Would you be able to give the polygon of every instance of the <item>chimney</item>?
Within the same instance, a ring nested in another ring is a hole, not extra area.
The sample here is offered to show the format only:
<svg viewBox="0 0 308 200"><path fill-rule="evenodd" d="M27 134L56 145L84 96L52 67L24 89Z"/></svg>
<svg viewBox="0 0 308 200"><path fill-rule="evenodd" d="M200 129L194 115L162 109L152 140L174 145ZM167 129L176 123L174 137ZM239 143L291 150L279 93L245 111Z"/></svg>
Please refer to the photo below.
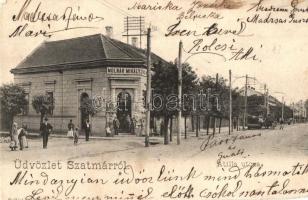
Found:
<svg viewBox="0 0 308 200"><path fill-rule="evenodd" d="M131 42L132 42L132 46L137 47L138 47L138 38L136 37L132 37Z"/></svg>
<svg viewBox="0 0 308 200"><path fill-rule="evenodd" d="M110 38L114 37L113 36L113 27L111 26L106 26L105 28L106 32L106 36Z"/></svg>

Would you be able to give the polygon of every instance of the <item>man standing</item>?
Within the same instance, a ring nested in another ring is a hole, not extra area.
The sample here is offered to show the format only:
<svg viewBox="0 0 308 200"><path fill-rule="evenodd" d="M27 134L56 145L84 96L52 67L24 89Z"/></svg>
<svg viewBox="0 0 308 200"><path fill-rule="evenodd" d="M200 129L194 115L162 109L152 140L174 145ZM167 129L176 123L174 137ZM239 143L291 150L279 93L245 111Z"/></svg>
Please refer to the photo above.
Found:
<svg viewBox="0 0 308 200"><path fill-rule="evenodd" d="M47 148L48 138L48 137L52 130L52 126L48 123L48 118L45 118L43 123L41 125L41 129L40 127L41 134L43 137L43 148L45 149Z"/></svg>
<svg viewBox="0 0 308 200"><path fill-rule="evenodd" d="M85 137L86 135L85 140L88 141L89 141L89 135L91 131L91 125L89 121L90 120L86 120L85 129Z"/></svg>
<svg viewBox="0 0 308 200"><path fill-rule="evenodd" d="M118 119L117 118L116 116L113 121L114 131L115 131L115 135L118 135L118 130L120 126L120 123Z"/></svg>

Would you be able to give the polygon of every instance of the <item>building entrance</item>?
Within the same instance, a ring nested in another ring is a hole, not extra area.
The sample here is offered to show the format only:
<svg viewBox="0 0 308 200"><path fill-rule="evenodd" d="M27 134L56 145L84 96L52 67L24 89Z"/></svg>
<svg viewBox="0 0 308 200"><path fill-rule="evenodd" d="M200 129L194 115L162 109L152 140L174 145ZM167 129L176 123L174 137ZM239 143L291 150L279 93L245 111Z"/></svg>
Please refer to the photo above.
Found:
<svg viewBox="0 0 308 200"><path fill-rule="evenodd" d="M131 114L131 109L132 105L131 96L128 92L124 91L122 92L120 92L117 97L117 117L120 123L119 132L122 133L131 133L131 127L132 123Z"/></svg>
<svg viewBox="0 0 308 200"><path fill-rule="evenodd" d="M88 94L84 92L84 93L81 94L80 99L80 103L81 107L80 112L80 131L83 132L85 127L86 121L89 120L89 115L86 110L85 107L86 109L86 104L88 104L90 100Z"/></svg>

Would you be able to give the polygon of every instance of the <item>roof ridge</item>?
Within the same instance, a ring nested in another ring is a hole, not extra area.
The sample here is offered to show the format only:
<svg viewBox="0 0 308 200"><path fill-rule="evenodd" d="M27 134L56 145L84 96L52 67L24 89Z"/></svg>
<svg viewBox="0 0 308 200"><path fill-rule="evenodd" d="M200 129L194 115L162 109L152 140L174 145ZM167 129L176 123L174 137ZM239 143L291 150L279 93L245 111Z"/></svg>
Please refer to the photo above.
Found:
<svg viewBox="0 0 308 200"><path fill-rule="evenodd" d="M100 36L102 34L97 33L97 34L88 35L84 36L82 36L71 38L57 40L51 41L45 41L43 42L50 43L54 43L66 41L73 40L77 40L81 38L87 38L96 36Z"/></svg>
<svg viewBox="0 0 308 200"><path fill-rule="evenodd" d="M102 48L104 57L107 58L107 57L104 45L103 43L103 39L102 34L98 34L100 35L100 41Z"/></svg>
<svg viewBox="0 0 308 200"><path fill-rule="evenodd" d="M118 44L116 43L118 42L128 46L129 47L136 53L142 57L144 57L143 54L142 54L139 52L135 50L134 49L132 45L129 45L118 40L114 39L112 39L103 35L102 36L110 42L116 47L121 50L121 51L127 55L131 58L134 58L128 51L124 49Z"/></svg>

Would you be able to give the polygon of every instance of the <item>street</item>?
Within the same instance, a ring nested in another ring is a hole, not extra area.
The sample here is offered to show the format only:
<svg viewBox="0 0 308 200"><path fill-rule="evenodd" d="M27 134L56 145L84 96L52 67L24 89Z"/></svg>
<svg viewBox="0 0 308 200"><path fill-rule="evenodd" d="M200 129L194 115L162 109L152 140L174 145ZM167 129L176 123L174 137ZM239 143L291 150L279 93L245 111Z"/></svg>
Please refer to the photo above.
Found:
<svg viewBox="0 0 308 200"><path fill-rule="evenodd" d="M29 139L29 148L22 151L10 151L8 147L9 143L1 143L1 170L3 178L0 182L9 197L14 197L32 199L50 199L52 195L58 194L61 200L65 193L73 199L137 199L142 196L146 199L150 198L155 199L167 198L174 199L185 199L189 198L198 199L208 198L215 199L231 197L239 199L256 198L282 199L286 196L294 198L307 196L308 152L308 124L286 125L284 130L274 129L250 130L233 132L230 136L225 132L212 136L208 136L201 132L199 139L191 132L188 138L181 141L181 145L177 145L175 139L168 145L164 145L161 137L149 138L153 145L148 148L144 147L144 137L126 136L121 136L106 138L92 138L87 142L81 138L78 145L74 146L73 140L63 137L49 137L48 149L42 149L42 138ZM17 187L22 188L18 193L15 192ZM96 193L102 196L93 198ZM57 185L61 190L55 192ZM39 189L37 185L45 186Z"/></svg>
<svg viewBox="0 0 308 200"><path fill-rule="evenodd" d="M1 162L11 162L12 158L32 159L45 158L57 160L99 159L108 160L129 160L142 159L145 161L179 159L190 162L196 160L208 158L219 158L218 153L227 149L229 145L221 145L206 149L202 151L199 149L208 137L202 131L199 138L195 137L194 133L190 133L188 139L181 139L181 145L177 145L175 139L168 145L163 145L163 137L152 137L151 140L155 140L159 144L152 145L148 148L144 148L144 138L133 136L120 136L97 139L92 139L88 142L81 138L77 146L73 146L73 140L68 138L49 137L48 149L42 149L42 138L28 139L29 147L21 151L11 151L8 147L9 143L0 143ZM285 159L297 157L300 158L308 158L308 124L297 124L285 126L284 130L279 130L276 126L275 130L268 129L256 130L236 131L231 134L231 136L249 135L254 134L259 136L250 138L243 140L237 140L234 145L238 149L243 149L245 152L240 157L252 157L256 159L281 158ZM216 134L213 138L217 141L221 139L230 138L226 132L220 134Z"/></svg>

